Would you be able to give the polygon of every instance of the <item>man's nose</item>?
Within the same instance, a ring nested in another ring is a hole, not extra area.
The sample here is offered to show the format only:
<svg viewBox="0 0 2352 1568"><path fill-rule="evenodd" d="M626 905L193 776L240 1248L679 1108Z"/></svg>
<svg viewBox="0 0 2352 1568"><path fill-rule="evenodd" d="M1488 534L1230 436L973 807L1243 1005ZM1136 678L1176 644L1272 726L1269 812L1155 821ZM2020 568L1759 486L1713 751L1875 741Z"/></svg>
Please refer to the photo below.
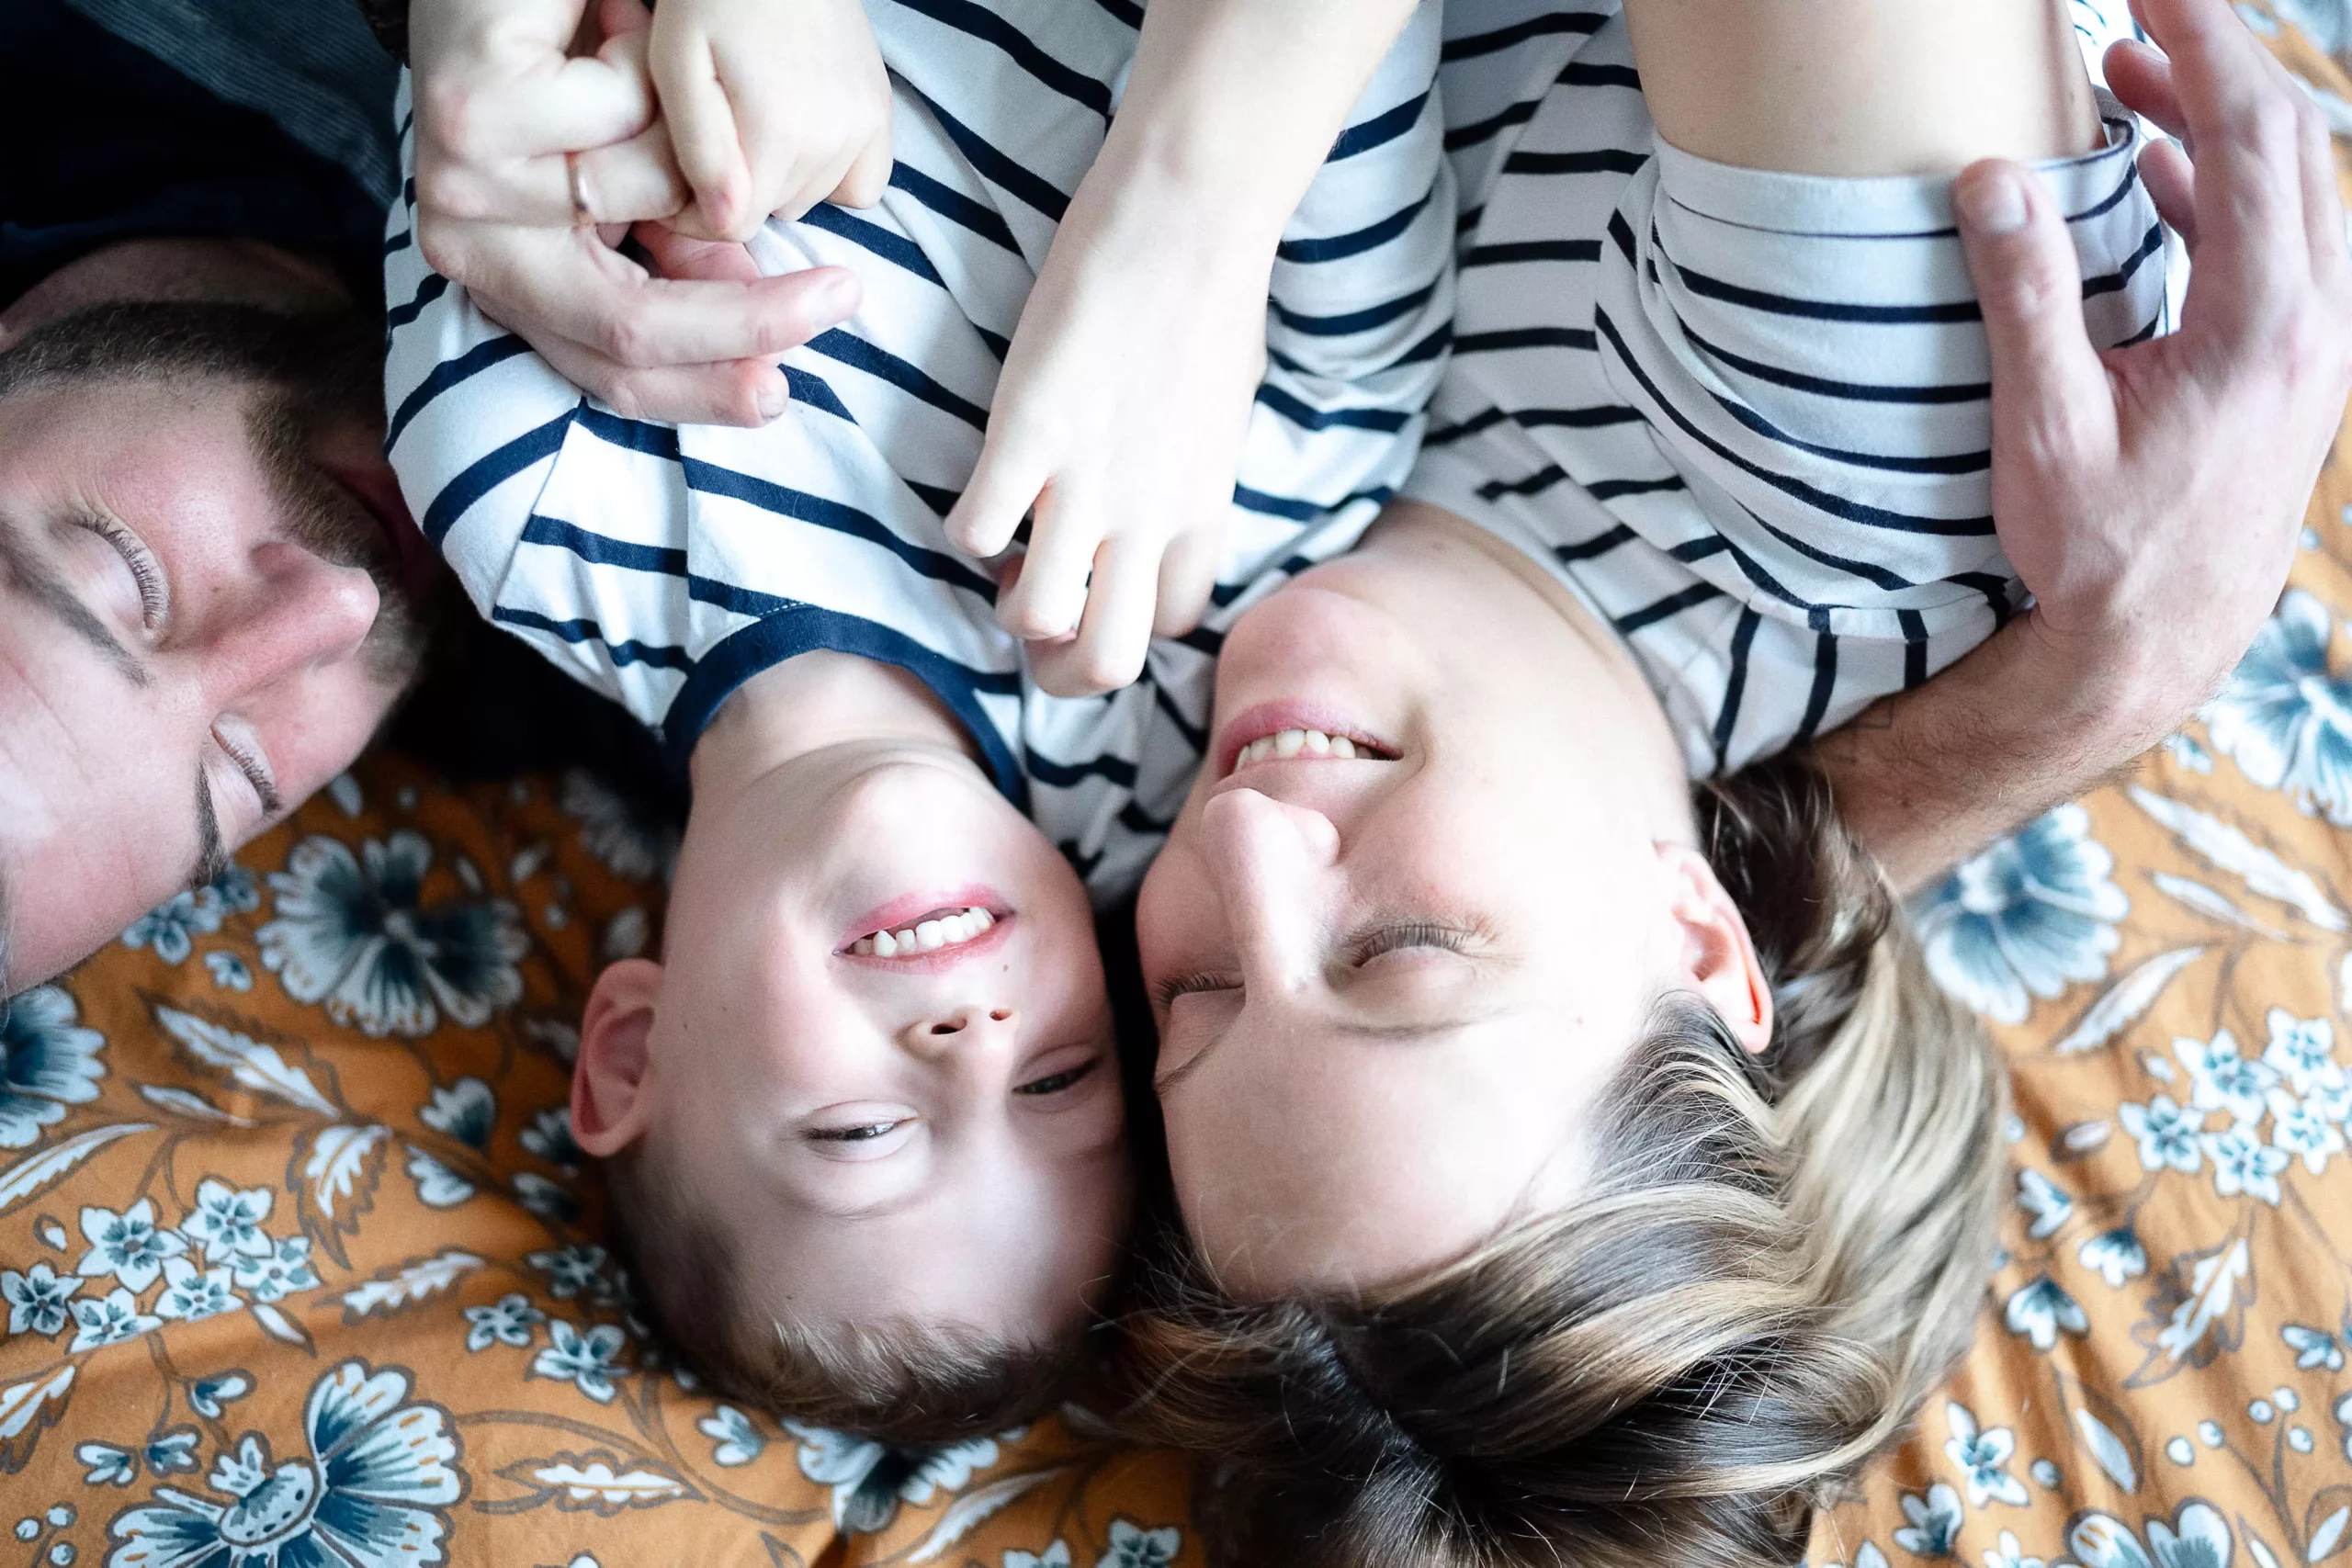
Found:
<svg viewBox="0 0 2352 1568"><path fill-rule="evenodd" d="M1208 865L1233 931L1244 976L1253 987L1292 991L1306 986L1317 972L1323 885L1339 860L1340 842L1337 828L1323 814L1247 789L1225 792L1207 802L1201 818Z"/></svg>
<svg viewBox="0 0 2352 1568"><path fill-rule="evenodd" d="M338 663L356 654L375 624L381 600L371 576L362 569L334 564L297 544L273 540L253 552L254 575L243 592L209 608L204 655L223 699L259 689L293 672Z"/></svg>

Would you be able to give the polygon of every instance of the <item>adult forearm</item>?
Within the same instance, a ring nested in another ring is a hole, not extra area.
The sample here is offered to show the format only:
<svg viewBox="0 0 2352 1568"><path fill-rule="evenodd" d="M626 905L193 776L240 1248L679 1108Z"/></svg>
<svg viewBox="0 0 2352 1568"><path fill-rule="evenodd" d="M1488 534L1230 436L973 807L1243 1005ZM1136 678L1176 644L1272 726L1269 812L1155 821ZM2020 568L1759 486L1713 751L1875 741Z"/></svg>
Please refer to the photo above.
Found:
<svg viewBox="0 0 2352 1568"><path fill-rule="evenodd" d="M1268 253L1330 151L1354 106L1415 8L1411 0L1156 0L1146 16L1128 86L1098 166L1111 169L1143 200L1173 188L1206 197L1200 219L1225 232L1261 237Z"/></svg>
<svg viewBox="0 0 2352 1568"><path fill-rule="evenodd" d="M1841 816L1905 895L1922 888L1959 862L2054 806L2091 790L2152 746L2191 713L2205 693L2143 691L2138 663L2125 649L2071 648L2053 642L2046 627L2029 614L1926 684L1877 703L1849 726L1815 742L1814 752L1831 781Z"/></svg>

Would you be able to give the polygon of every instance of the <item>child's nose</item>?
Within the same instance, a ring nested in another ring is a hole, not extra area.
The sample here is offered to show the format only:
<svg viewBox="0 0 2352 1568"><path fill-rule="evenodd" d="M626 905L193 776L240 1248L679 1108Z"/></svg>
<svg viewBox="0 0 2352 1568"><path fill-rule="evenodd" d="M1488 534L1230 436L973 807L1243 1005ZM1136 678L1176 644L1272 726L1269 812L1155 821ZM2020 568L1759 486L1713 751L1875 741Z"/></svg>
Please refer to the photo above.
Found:
<svg viewBox="0 0 2352 1568"><path fill-rule="evenodd" d="M909 1027L902 1038L907 1047L920 1055L934 1056L949 1051L968 1052L989 1042L1012 1037L1017 1014L1010 1006L985 1007L975 1005L944 1010Z"/></svg>

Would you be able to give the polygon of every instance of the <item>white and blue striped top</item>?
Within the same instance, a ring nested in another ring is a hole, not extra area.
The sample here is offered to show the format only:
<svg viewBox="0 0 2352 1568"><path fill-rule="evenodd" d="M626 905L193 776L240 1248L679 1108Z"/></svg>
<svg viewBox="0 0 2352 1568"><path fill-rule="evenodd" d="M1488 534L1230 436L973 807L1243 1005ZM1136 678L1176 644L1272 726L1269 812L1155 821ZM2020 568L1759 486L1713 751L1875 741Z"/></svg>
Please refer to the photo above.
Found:
<svg viewBox="0 0 2352 1568"><path fill-rule="evenodd" d="M1992 527L1987 344L1942 177L1831 181L1722 167L1656 141L1617 4L1470 0L1449 9L1442 80L1463 209L1456 336L1422 455L1406 491L1485 525L1544 564L1623 638L1662 699L1695 776L1731 770L1844 722L1871 700L1915 685L1985 638L2024 599ZM2154 335L2165 321L2165 234L2136 175L2137 123L2102 91L2108 144L2094 154L2044 166L2072 226L2083 270L2087 323L2102 347ZM2131 28L2120 0L2074 0L2078 31L2092 59Z"/></svg>
<svg viewBox="0 0 2352 1568"><path fill-rule="evenodd" d="M582 394L428 268L413 243L413 180L390 216L387 246L389 453L413 510L482 612L657 729L681 764L729 694L757 671L815 648L866 654L914 671L964 720L998 779L1110 901L1133 890L1202 757L1220 629L1286 575L1350 547L1407 474L1444 358L1452 308L1454 193L1436 93L1440 18L1433 0L1408 22L1285 231L1272 276L1265 377L1248 424L1220 584L1203 630L1154 647L1143 682L1102 699L1059 700L1037 692L996 618L990 576L945 543L942 521L975 464L1001 358L1069 199L1098 152L1133 58L1141 10L1120 0L875 0L868 9L894 86L894 174L877 209L818 208L797 223L771 223L752 246L763 273L845 263L866 286L859 315L783 358L795 401L764 430L670 426L621 418ZM402 84L402 152L413 176L414 150Z"/></svg>

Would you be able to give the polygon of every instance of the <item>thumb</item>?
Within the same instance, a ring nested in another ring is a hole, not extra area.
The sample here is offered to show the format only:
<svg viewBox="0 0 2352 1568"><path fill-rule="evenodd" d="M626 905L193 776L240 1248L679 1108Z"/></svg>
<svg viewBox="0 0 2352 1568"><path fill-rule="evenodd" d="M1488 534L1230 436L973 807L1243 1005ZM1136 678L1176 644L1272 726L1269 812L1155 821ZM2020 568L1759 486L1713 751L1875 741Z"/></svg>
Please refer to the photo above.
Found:
<svg viewBox="0 0 2352 1568"><path fill-rule="evenodd" d="M1996 446L2041 461L2084 454L2085 446L2113 436L2115 409L2105 367L2088 334L2082 308L2081 265L2062 214L2041 180L2018 164L1990 160L1965 170L1954 186L1954 203L1967 262L1979 294L1990 350Z"/></svg>

